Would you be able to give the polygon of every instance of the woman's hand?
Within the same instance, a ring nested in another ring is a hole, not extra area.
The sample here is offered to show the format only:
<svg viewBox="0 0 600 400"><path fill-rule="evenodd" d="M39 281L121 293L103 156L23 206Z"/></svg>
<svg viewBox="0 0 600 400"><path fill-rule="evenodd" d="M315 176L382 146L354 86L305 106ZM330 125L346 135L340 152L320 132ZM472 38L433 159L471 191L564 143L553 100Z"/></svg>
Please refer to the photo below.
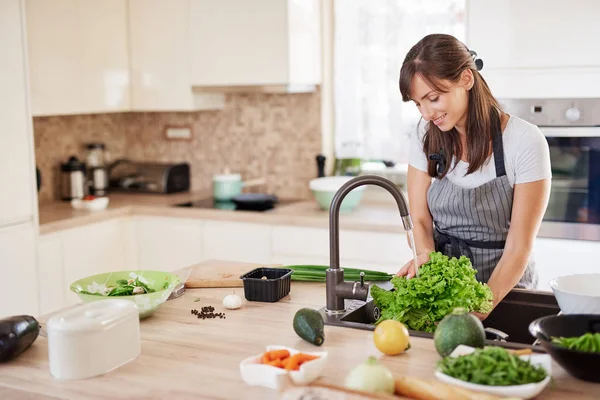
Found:
<svg viewBox="0 0 600 400"><path fill-rule="evenodd" d="M416 275L417 271L415 267L415 263L413 259L411 259L397 272L396 276L406 276L408 280ZM425 253L422 253L417 256L417 267L421 267L421 266L429 261L429 252Z"/></svg>
<svg viewBox="0 0 600 400"><path fill-rule="evenodd" d="M480 321L484 321L491 313L494 310L498 303L498 301L495 295L492 301L492 308L489 312L485 314L477 312L472 312L470 313L477 317Z"/></svg>

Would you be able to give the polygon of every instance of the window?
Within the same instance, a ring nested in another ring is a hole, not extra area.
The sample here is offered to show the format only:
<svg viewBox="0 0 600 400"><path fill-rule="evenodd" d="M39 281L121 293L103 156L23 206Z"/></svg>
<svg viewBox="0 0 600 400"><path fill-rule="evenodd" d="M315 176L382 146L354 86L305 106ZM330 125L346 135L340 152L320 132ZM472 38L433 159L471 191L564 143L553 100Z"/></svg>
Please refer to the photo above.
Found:
<svg viewBox="0 0 600 400"><path fill-rule="evenodd" d="M334 58L335 152L337 158L355 158L389 160L399 163L406 163L408 158L409 135L415 130L420 115L414 104L402 102L398 84L400 67L407 52L416 42L429 33L449 33L463 41L465 36L465 0L334 0Z"/></svg>

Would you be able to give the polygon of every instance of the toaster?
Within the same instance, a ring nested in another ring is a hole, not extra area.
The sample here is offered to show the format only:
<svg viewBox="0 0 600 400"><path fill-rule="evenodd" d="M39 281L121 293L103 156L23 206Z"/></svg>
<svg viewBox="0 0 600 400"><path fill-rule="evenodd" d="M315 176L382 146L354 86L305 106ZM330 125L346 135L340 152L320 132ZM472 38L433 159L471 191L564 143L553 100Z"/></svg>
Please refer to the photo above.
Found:
<svg viewBox="0 0 600 400"><path fill-rule="evenodd" d="M189 191L190 185L190 167L188 163L160 163L138 162L127 160L118 160L109 167L109 187L111 191L141 192L146 193L162 193L164 194Z"/></svg>

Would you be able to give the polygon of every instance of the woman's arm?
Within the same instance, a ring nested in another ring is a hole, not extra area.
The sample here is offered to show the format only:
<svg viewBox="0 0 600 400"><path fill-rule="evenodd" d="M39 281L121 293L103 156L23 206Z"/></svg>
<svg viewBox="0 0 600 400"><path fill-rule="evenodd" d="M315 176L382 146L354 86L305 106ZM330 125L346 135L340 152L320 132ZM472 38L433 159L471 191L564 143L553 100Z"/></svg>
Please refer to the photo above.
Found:
<svg viewBox="0 0 600 400"><path fill-rule="evenodd" d="M435 247L433 237L433 223L427 201L427 191L431 183L431 177L425 172L415 168L409 165L407 177L408 194L409 208L410 214L414 227L413 231L418 258L419 266L427 262L429 258L429 253L434 251ZM409 260L397 274L399 276L407 275L409 278L415 276L416 273L413 260Z"/></svg>
<svg viewBox="0 0 600 400"><path fill-rule="evenodd" d="M538 181L520 184L516 184L514 188L511 222L503 254L500 260L489 279L488 284L494 296L494 307L515 287L521 278L527 266L530 254L549 200L550 188L550 179L544 179Z"/></svg>

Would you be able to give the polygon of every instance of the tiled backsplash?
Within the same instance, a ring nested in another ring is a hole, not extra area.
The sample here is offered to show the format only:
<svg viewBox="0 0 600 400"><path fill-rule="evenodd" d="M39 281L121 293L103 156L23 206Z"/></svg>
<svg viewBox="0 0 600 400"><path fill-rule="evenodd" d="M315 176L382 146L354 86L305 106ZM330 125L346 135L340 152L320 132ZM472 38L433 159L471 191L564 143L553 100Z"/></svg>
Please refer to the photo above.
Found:
<svg viewBox="0 0 600 400"><path fill-rule="evenodd" d="M267 190L283 197L309 197L308 181L316 176L315 156L321 151L321 132L320 93L306 94L247 94L228 95L226 108L218 111L95 114L34 118L34 129L36 161L42 175L42 185L39 195L40 202L59 199L59 165L73 155L85 161L86 153L85 144L91 142L104 142L113 160L124 157L140 161L175 162L189 162L191 166L192 190L210 189L213 175L228 170L242 174L243 179L266 177L268 184ZM164 128L170 125L190 125L192 129L192 140L170 140L165 137Z"/></svg>

